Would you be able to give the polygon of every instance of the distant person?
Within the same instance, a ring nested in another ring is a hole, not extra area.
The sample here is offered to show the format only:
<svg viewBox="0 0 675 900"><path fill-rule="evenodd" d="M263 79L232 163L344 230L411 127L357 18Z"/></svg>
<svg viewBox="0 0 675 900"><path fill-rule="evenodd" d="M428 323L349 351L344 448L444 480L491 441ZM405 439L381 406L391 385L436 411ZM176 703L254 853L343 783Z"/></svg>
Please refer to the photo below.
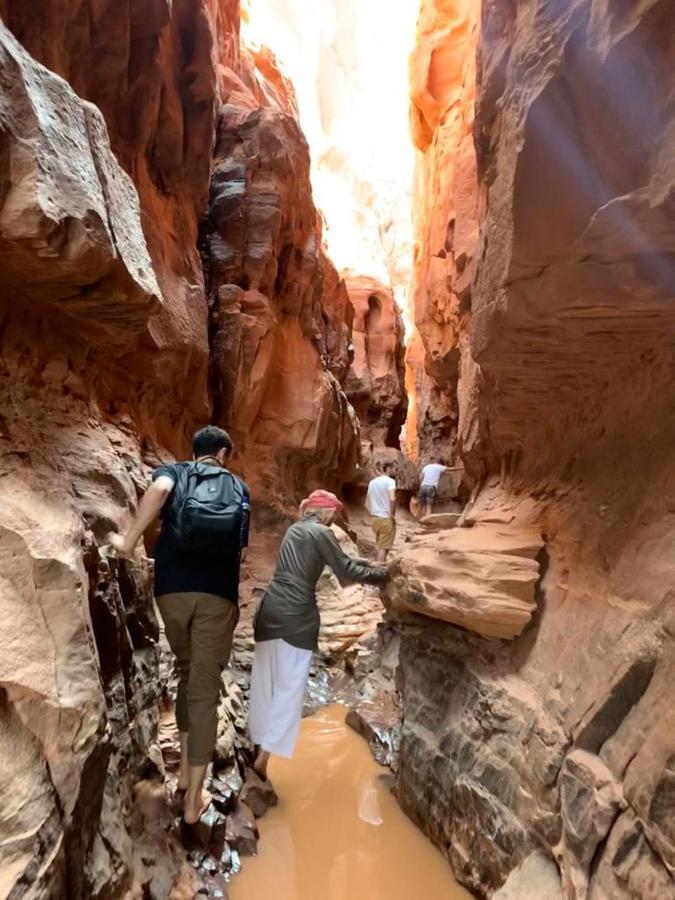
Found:
<svg viewBox="0 0 675 900"><path fill-rule="evenodd" d="M289 527L281 544L275 573L262 599L254 624L255 650L251 681L249 716L250 736L255 746L254 771L265 781L270 753L290 759L294 752L300 725L304 697L313 651L317 648L320 620L315 591L316 583L327 565L342 584L357 582L375 584L385 581L390 570L354 559L345 554L330 527L343 505L335 495L318 489L300 504L300 520Z"/></svg>
<svg viewBox="0 0 675 900"><path fill-rule="evenodd" d="M392 463L385 463L382 468L382 473L374 478L369 482L365 504L371 516L371 523L375 538L377 549L376 561L379 565L386 562L388 552L392 549L396 533L396 483L392 475L396 465Z"/></svg>
<svg viewBox="0 0 675 900"><path fill-rule="evenodd" d="M422 516L427 516L431 514L436 500L439 485L442 474L447 471L462 471L463 466L446 466L441 459L436 458L423 467L421 474L421 483L418 496Z"/></svg>
<svg viewBox="0 0 675 900"><path fill-rule="evenodd" d="M108 539L120 556L131 556L140 537L157 515L161 513L161 531L155 550L155 597L164 623L167 640L177 658L179 674L176 704L176 718L180 736L181 756L178 790L184 793L184 822L196 824L206 807L202 790L207 767L212 758L217 734L217 708L221 687L221 672L229 661L235 625L238 619L238 595L241 552L248 542L250 500L247 486L226 468L233 444L228 434L216 426L207 426L193 436L193 460L160 466L152 474L153 481L141 501L134 520L125 535L111 534Z"/></svg>

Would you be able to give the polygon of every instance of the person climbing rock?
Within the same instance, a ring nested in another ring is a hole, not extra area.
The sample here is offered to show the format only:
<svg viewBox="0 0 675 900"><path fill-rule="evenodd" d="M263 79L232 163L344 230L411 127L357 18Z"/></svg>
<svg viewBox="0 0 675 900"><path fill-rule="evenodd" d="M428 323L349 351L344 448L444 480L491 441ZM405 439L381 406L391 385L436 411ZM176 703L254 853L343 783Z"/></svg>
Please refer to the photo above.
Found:
<svg viewBox="0 0 675 900"><path fill-rule="evenodd" d="M238 595L241 552L248 542L250 498L246 484L226 469L233 444L228 434L216 426L206 426L193 435L193 460L160 466L152 474L152 483L142 498L136 516L125 534L109 534L109 542L119 556L131 556L141 535L157 516L161 515L161 532L155 548L155 595L169 644L177 659L179 675L176 704L176 718L180 736L181 757L178 791L184 794L184 820L189 826L197 822L208 804L203 795L203 783L215 746L217 731L217 708L221 687L221 673L229 660L234 630L238 617Z"/></svg>
<svg viewBox="0 0 675 900"><path fill-rule="evenodd" d="M342 584L357 582L375 584L385 582L392 567L374 566L347 556L329 527L342 507L340 500L331 492L316 490L300 504L300 520L289 527L281 544L275 573L263 597L254 623L255 651L251 679L249 732L257 751L252 768L265 781L270 753L288 758L293 755L300 725L304 695L313 651L317 648L320 620L315 591L316 584L324 568L328 565Z"/></svg>
<svg viewBox="0 0 675 900"><path fill-rule="evenodd" d="M396 483L391 473L396 469L393 463L384 463L381 473L369 482L366 499L366 506L371 516L371 522L377 548L377 554L376 561L380 564L386 562L388 552L392 549L396 533L396 521L395 517L396 503Z"/></svg>
<svg viewBox="0 0 675 900"><path fill-rule="evenodd" d="M463 466L446 466L441 459L437 458L431 460L428 464L423 467L421 473L421 483L418 495L420 510L422 516L427 516L432 513L436 498L441 476L445 471L463 471Z"/></svg>

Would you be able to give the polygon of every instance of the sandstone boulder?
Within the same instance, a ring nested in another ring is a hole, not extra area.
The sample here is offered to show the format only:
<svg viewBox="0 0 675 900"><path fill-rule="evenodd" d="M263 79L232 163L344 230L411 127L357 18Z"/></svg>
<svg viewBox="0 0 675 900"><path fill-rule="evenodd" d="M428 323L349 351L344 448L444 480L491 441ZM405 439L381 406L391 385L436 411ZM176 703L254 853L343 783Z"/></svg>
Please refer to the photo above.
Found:
<svg viewBox="0 0 675 900"><path fill-rule="evenodd" d="M392 609L409 611L457 625L487 637L512 639L522 632L536 609L535 588L539 575L539 567L536 558L544 543L536 530L503 529L498 526L482 526L472 528L441 531L432 535L413 536L405 546L401 558L400 572L386 585L385 592Z"/></svg>
<svg viewBox="0 0 675 900"><path fill-rule="evenodd" d="M457 512L443 512L441 513L432 513L419 519L420 524L426 528L424 529L435 530L456 527L461 519L461 513Z"/></svg>
<svg viewBox="0 0 675 900"><path fill-rule="evenodd" d="M325 569L321 576L317 585L317 601L321 617L321 628L319 636L319 652L328 659L344 653L351 646L374 632L382 618L384 610L378 587L358 584L341 586L336 578L329 569ZM342 529L333 525L333 531L344 551L353 557L360 558L358 548Z"/></svg>

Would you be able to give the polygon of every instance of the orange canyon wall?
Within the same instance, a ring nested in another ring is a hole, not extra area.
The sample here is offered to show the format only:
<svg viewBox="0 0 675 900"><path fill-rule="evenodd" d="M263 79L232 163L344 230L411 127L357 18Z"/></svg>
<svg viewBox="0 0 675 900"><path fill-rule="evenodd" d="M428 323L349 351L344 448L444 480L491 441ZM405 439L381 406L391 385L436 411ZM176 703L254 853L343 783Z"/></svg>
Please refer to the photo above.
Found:
<svg viewBox="0 0 675 900"><path fill-rule="evenodd" d="M460 878L487 895L509 880L499 897L658 898L675 896L675 836L672 812L675 763L673 582L675 574L675 367L675 262L671 224L675 181L672 82L675 65L675 13L666 0L618 4L595 0L509 2L423 0L417 47L412 60L412 120L418 156L414 312L420 341L411 354L420 447L461 455L474 491L464 524L536 527L544 539L535 618L521 636L510 643L490 641L418 618L403 627L400 678L405 702L398 790L403 805L450 857Z"/></svg>

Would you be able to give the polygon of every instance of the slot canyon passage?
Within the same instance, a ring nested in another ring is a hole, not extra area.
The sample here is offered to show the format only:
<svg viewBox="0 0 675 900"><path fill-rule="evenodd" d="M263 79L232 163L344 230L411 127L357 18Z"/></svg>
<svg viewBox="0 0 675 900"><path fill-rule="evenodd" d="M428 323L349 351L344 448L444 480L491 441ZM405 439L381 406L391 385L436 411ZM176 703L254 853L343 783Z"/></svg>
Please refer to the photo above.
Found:
<svg viewBox="0 0 675 900"><path fill-rule="evenodd" d="M321 486L345 497L350 520L338 536L348 552L372 558L375 549L362 500L377 463L394 462L399 493L398 570L383 589L343 587L326 571L318 584L323 626L310 684L298 762L308 758L307 785L342 752L370 749L381 767L365 776L368 791L393 789L390 826L420 828L402 846L374 837L372 870L419 866L419 897L436 871L436 896L529 900L667 900L675 897L675 98L675 9L669 0L388 0L119 0L0 0L0 883L0 897L126 899L255 896L255 867L278 854L287 785L303 787L290 763L276 797L251 771L246 722L253 614L273 568L280 538L307 492ZM110 556L105 537L127 522L154 466L189 456L191 434L207 421L227 428L236 443L232 467L251 487L254 513L232 663L224 675L218 741L209 788L214 798L190 847L182 844L173 796L177 758L172 665L153 605L152 566L141 550L129 561ZM436 514L420 520L411 515L419 465L436 456L463 469L443 477ZM311 756L311 734L335 701L350 708L322 755ZM375 878L357 896L379 900Z"/></svg>

